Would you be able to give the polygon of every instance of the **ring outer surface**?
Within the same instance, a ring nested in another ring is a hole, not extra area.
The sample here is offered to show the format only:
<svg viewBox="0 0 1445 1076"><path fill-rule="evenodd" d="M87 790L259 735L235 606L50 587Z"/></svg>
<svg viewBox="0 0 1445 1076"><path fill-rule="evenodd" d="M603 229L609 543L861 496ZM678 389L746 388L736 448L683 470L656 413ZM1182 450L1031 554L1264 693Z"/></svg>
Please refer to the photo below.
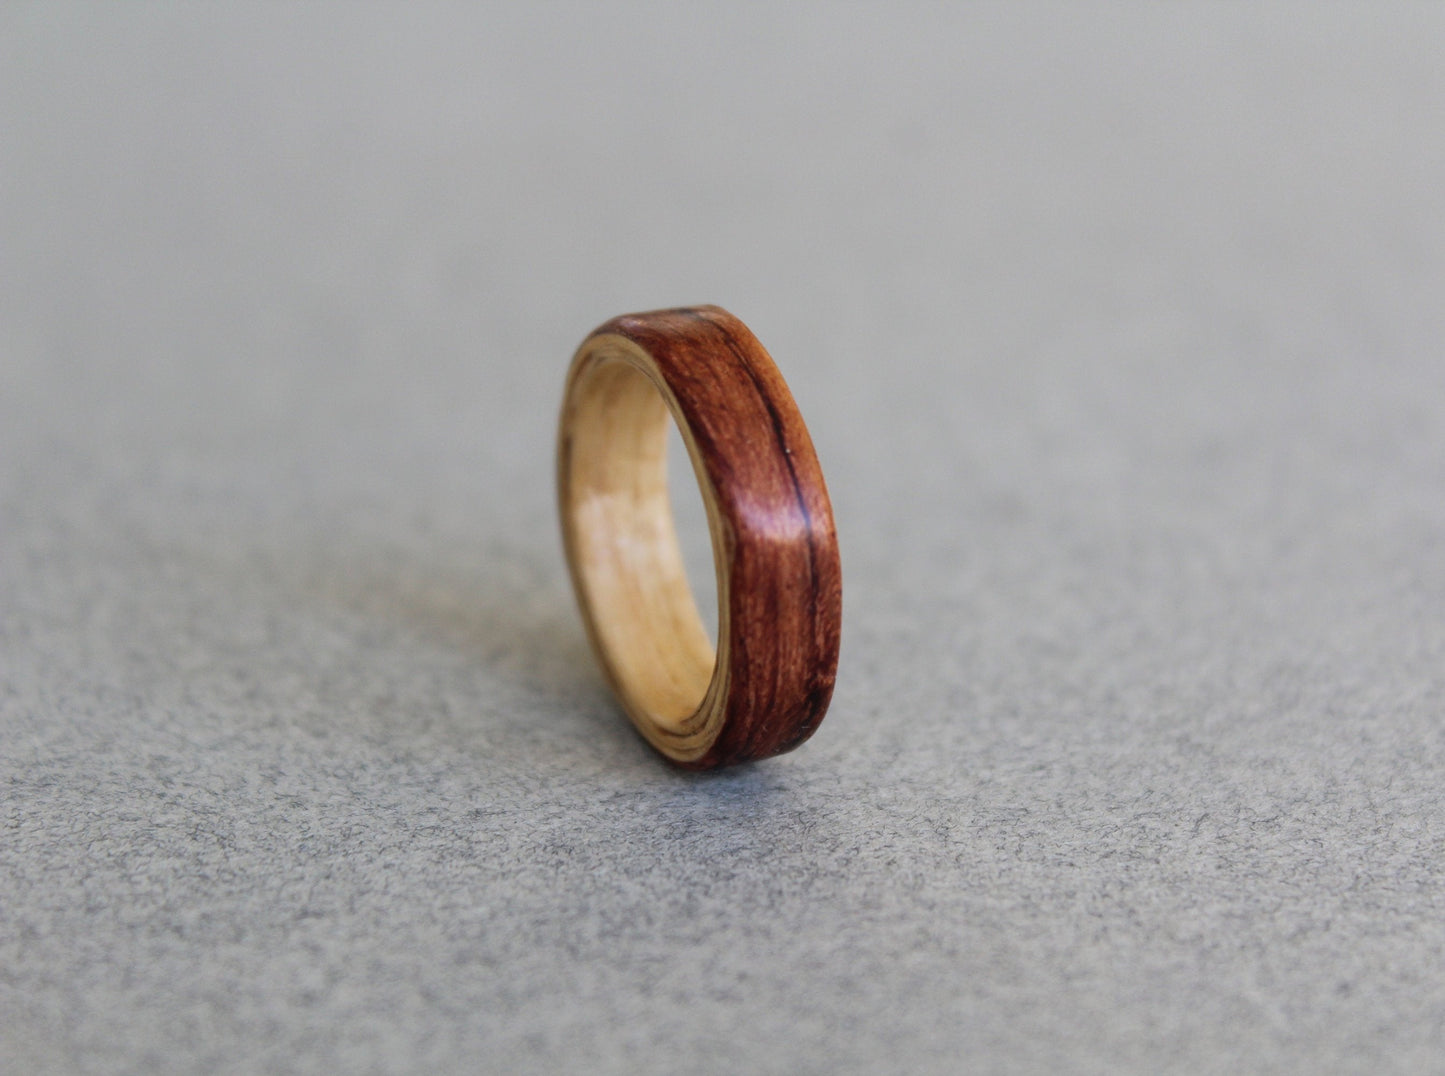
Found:
<svg viewBox="0 0 1445 1076"><path fill-rule="evenodd" d="M792 396L768 352L740 320L717 306L698 306L619 316L598 327L580 345L568 377L558 449L559 494L569 566L592 646L609 681L640 732L665 756L683 768L702 770L764 758L797 748L818 728L832 698L841 638L841 566L830 500L812 441ZM695 719L711 708L721 727L699 739L697 721L674 732L639 715L613 669L593 620L608 611L590 609L574 546L568 498L572 445L567 422L573 386L589 362L618 342L643 353L648 361L636 364L657 386L687 444L708 510L719 589L719 644L712 682Z"/></svg>

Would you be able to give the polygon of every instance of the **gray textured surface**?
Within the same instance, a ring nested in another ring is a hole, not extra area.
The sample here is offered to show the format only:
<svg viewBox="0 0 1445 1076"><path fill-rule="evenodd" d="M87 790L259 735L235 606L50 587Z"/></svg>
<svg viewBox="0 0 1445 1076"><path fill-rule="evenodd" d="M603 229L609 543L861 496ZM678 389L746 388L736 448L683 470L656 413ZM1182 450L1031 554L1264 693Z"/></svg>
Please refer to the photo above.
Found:
<svg viewBox="0 0 1445 1076"><path fill-rule="evenodd" d="M7 1072L1441 1071L1445 1050L1445 29L1440 9L788 9L183 10L8 4L0 13L0 1070ZM725 304L750 323L787 372L830 474L846 560L846 638L836 705L818 737L797 754L719 777L684 777L657 763L616 714L592 666L564 579L550 497L554 408L570 349L594 323L625 310L704 300Z"/></svg>

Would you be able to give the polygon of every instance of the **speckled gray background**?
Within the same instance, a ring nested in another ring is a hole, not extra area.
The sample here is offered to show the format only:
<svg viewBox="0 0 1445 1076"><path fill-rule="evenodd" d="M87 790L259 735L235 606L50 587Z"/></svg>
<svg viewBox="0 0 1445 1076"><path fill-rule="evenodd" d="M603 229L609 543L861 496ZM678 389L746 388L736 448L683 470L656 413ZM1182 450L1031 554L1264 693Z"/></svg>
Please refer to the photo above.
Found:
<svg viewBox="0 0 1445 1076"><path fill-rule="evenodd" d="M802 7L76 7L8 3L0 11L0 1063L5 1073L1439 1072L1445 1065L1445 21L1441 7ZM718 777L683 776L656 762L617 714L592 664L565 582L552 505L552 425L566 359L594 323L628 310L697 301L729 306L771 347L807 416L833 489L845 560L846 636L836 703L818 737L796 754Z"/></svg>

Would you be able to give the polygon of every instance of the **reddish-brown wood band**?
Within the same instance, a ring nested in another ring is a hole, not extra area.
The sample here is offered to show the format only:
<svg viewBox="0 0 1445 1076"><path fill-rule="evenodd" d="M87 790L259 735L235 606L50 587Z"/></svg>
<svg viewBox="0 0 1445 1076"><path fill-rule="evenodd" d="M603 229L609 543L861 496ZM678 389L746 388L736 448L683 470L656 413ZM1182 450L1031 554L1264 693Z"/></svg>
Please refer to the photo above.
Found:
<svg viewBox="0 0 1445 1076"><path fill-rule="evenodd" d="M706 769L770 756L796 748L816 730L831 700L841 640L841 570L831 505L814 447L794 400L769 354L742 322L717 306L700 306L622 316L603 324L587 338L613 334L632 342L649 355L674 399L675 417L686 426L699 463L711 485L721 528L715 528L716 557L730 584L725 587L727 644L718 649L727 663L725 717L716 739L701 757L677 763L687 768ZM559 447L563 474L572 446L564 431Z"/></svg>

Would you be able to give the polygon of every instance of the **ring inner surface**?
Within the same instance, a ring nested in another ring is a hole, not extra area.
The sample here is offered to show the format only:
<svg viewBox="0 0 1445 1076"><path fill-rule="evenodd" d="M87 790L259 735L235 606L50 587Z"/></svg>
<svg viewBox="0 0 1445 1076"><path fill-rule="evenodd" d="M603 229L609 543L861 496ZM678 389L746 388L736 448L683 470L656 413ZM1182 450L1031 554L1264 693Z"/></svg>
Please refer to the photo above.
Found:
<svg viewBox="0 0 1445 1076"><path fill-rule="evenodd" d="M594 626L607 661L629 702L661 726L678 729L701 708L714 673L716 653L698 614L676 533L669 494L666 456L670 413L655 384L637 368L620 359L601 359L575 385L569 491L579 572Z"/></svg>

